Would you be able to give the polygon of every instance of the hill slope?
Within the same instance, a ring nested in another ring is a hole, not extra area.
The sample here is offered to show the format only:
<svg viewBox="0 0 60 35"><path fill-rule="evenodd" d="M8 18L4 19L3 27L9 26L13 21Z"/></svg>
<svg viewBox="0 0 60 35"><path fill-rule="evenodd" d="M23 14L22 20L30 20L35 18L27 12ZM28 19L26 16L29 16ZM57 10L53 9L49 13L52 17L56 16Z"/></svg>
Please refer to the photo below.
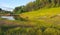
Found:
<svg viewBox="0 0 60 35"><path fill-rule="evenodd" d="M45 9L41 9L36 11L28 12L20 14L21 17L23 18L34 19L40 17L44 17L42 18L47 17L47 18L50 17L55 16L60 14L60 7L58 8L53 8Z"/></svg>
<svg viewBox="0 0 60 35"><path fill-rule="evenodd" d="M42 23L47 23L56 24L60 24L60 7L58 8L53 8L45 9L41 9L36 11L28 12L20 14L20 17L33 21L38 21Z"/></svg>
<svg viewBox="0 0 60 35"><path fill-rule="evenodd" d="M50 35L51 34L51 35L57 35L57 34L60 35L60 12L59 11L60 11L60 8L41 9L42 10L34 11L34 12L32 11L32 12L26 12L26 13L20 14L20 17L27 19L28 21L19 21L20 20L10 21L10 20L9 21L8 20L5 20L5 21L0 21L1 22L0 25L2 25L0 29L2 31L0 32L1 34L4 34L4 35L7 34L7 35L11 35L12 34L12 35L15 35L16 34L16 35L20 35L21 34L21 35ZM2 32L3 31L3 32ZM2 32L2 33L1 32ZM13 33L12 33L13 32Z"/></svg>

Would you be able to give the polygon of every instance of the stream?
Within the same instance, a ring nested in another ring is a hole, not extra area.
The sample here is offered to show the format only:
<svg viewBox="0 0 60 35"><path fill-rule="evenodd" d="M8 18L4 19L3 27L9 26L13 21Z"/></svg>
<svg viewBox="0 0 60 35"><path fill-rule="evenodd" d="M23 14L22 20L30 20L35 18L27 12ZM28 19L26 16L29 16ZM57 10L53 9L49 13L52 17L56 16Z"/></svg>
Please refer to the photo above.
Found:
<svg viewBox="0 0 60 35"><path fill-rule="evenodd" d="M9 20L15 20L13 16L1 16L1 18L5 18Z"/></svg>

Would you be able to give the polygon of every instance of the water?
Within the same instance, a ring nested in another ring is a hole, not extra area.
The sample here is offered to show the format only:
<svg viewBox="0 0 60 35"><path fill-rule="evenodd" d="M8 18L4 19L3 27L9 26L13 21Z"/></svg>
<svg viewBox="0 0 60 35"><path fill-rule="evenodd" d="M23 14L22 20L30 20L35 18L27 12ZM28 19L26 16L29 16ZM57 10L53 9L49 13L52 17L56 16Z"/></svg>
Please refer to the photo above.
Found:
<svg viewBox="0 0 60 35"><path fill-rule="evenodd" d="M9 20L15 20L13 16L2 16L0 17L5 18Z"/></svg>

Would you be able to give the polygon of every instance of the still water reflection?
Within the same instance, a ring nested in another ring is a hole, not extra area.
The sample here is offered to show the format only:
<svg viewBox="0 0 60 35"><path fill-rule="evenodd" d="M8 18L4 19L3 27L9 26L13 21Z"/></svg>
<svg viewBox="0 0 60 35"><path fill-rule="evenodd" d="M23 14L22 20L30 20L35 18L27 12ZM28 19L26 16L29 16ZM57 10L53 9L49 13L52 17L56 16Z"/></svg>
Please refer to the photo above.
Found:
<svg viewBox="0 0 60 35"><path fill-rule="evenodd" d="M0 17L5 18L9 20L15 20L13 16L2 16Z"/></svg>

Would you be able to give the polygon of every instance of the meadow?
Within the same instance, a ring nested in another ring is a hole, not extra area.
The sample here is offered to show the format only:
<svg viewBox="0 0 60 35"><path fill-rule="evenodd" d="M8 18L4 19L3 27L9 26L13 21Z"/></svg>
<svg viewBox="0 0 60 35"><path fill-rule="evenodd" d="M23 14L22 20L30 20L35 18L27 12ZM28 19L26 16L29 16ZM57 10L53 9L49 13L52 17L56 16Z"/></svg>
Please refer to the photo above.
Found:
<svg viewBox="0 0 60 35"><path fill-rule="evenodd" d="M17 20L10 20L0 19L0 35L60 35L60 6L59 8L57 7L58 8L53 8L45 9L41 9L36 11L28 12L20 14L18 15L23 18L23 21Z"/></svg>

